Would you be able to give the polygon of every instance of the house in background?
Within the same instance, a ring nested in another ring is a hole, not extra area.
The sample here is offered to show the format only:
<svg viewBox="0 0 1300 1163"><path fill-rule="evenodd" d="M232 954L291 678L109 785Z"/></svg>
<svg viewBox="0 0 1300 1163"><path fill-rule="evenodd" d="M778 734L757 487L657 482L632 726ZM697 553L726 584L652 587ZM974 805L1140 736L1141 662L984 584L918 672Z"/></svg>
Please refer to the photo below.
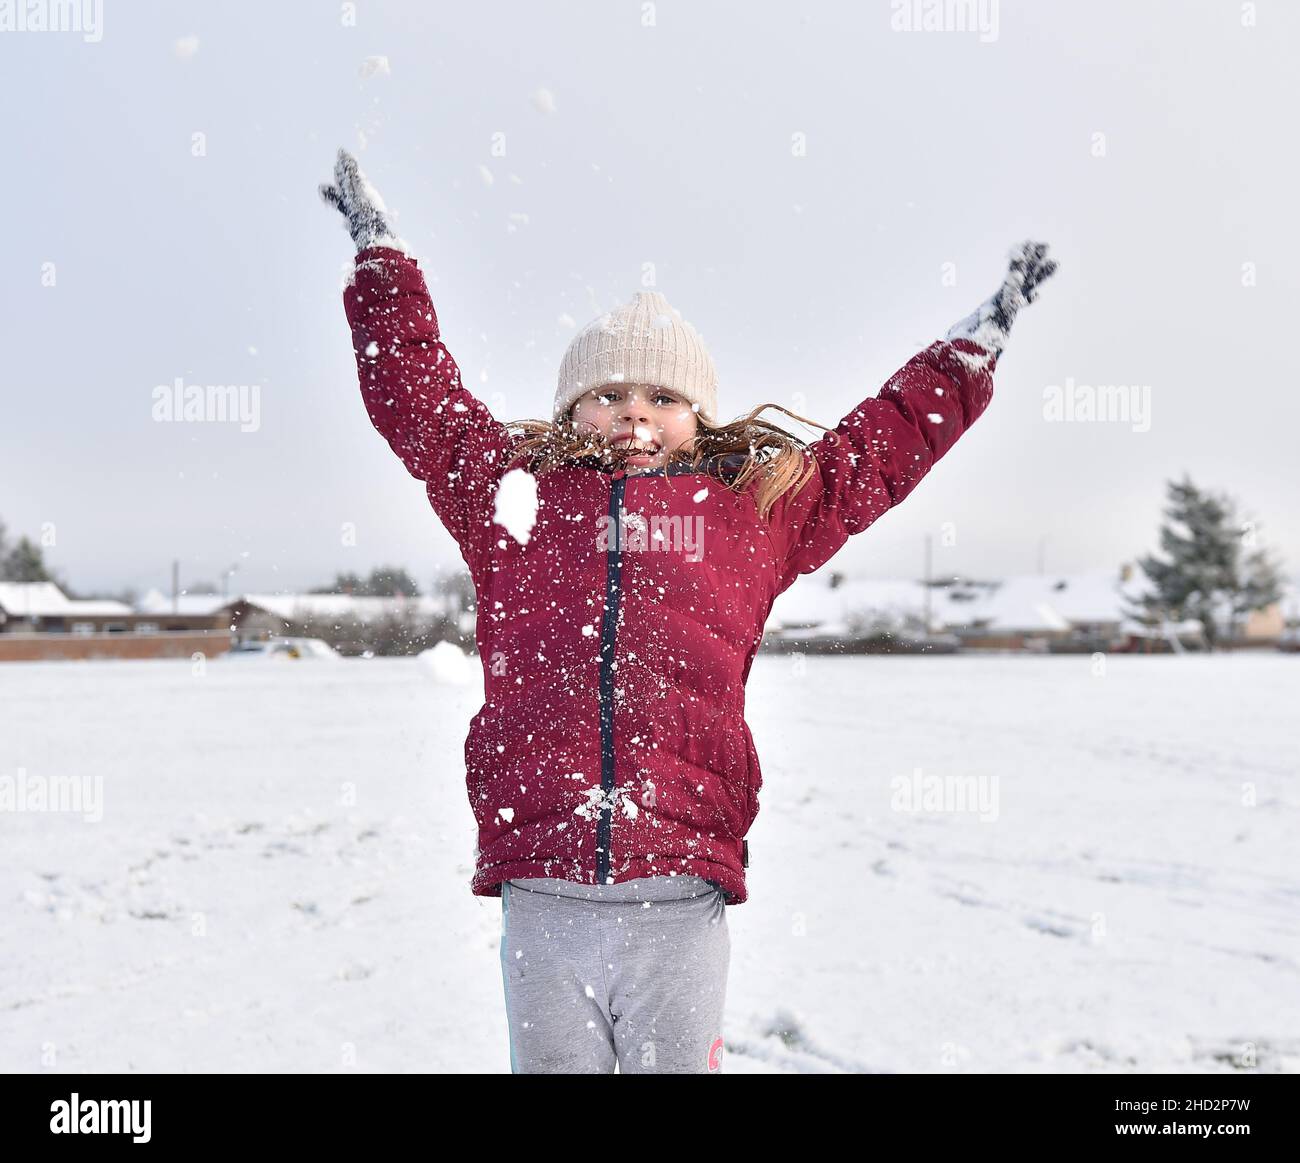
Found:
<svg viewBox="0 0 1300 1163"><path fill-rule="evenodd" d="M166 595L155 587L136 602L136 611L154 621L160 628L167 631L230 628L230 623L223 610L231 604L230 598L214 594L188 594Z"/></svg>
<svg viewBox="0 0 1300 1163"><path fill-rule="evenodd" d="M923 582L903 579L847 579L837 571L824 571L802 579L777 597L765 626L762 649L777 652L796 650L812 653L907 652L950 653L960 646L960 639L945 630L942 619L925 617L927 588Z"/></svg>
<svg viewBox="0 0 1300 1163"><path fill-rule="evenodd" d="M341 594L297 593L271 594L243 594L221 608L221 615L232 629L239 644L275 636L325 637L344 654L359 654L374 648L384 623L401 635L401 627L409 627L408 633L440 638L447 633L472 641L475 625L474 612L460 609L458 601L448 595L378 597ZM395 644L390 640L384 644L390 648Z"/></svg>
<svg viewBox="0 0 1300 1163"><path fill-rule="evenodd" d="M1200 622L1188 621L1154 634L1126 614L1126 603L1134 603L1147 586L1133 571L1100 569L1073 574L1042 574L1012 575L977 588L958 579L940 589L944 620L962 640L964 647L972 649L1017 650L1051 653L1126 651L1146 645L1149 636L1162 642L1166 635L1176 635L1180 644L1192 648L1204 646Z"/></svg>
<svg viewBox="0 0 1300 1163"><path fill-rule="evenodd" d="M171 630L156 613L138 610L118 601L103 599L71 599L53 582L21 583L0 582L0 661L28 661L106 658L188 658L198 654L210 656L229 650L231 633L211 618L205 627Z"/></svg>
<svg viewBox="0 0 1300 1163"><path fill-rule="evenodd" d="M880 579L847 580L836 572L812 574L778 596L769 617L763 644L766 649L848 652L870 650L938 652L947 649L1009 650L1045 653L1204 649L1202 625L1194 619L1154 629L1128 617L1125 609L1147 586L1140 573L1127 563L1116 570L1100 569L1071 574L1013 575L997 579L948 578L931 581ZM1284 624L1295 624L1300 591L1293 582L1282 601L1247 618L1237 646L1280 646Z"/></svg>
<svg viewBox="0 0 1300 1163"><path fill-rule="evenodd" d="M117 601L69 599L54 583L0 583L0 661L101 658L211 657L248 642L278 637L322 637L346 654L409 654L448 637L464 647L472 646L476 618L452 592L420 597L379 597L313 593L245 594L234 597L200 594L167 594L152 588L133 608Z"/></svg>
<svg viewBox="0 0 1300 1163"><path fill-rule="evenodd" d="M70 599L54 582L17 583L0 581L0 633L124 633L131 629L135 612L130 606L118 601L98 599Z"/></svg>

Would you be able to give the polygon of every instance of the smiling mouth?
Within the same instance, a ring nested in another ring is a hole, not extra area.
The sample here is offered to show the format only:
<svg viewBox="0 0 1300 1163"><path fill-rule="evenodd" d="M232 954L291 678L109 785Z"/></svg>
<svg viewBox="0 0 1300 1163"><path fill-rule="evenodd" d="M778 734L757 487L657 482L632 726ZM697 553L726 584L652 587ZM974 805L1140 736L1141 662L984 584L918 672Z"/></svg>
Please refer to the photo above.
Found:
<svg viewBox="0 0 1300 1163"><path fill-rule="evenodd" d="M613 447L627 452L631 458L640 458L653 457L661 451L661 446L654 442L639 441L633 438L622 438L612 443Z"/></svg>

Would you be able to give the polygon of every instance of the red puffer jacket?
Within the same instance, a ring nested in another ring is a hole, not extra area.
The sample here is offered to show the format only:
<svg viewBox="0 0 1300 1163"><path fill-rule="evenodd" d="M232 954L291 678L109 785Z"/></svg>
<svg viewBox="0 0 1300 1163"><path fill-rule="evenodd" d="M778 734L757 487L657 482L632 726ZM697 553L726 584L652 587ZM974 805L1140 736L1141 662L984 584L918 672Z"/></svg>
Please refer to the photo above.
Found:
<svg viewBox="0 0 1300 1163"><path fill-rule="evenodd" d="M432 507L459 545L477 590L477 644L483 666L486 700L471 722L465 749L468 794L479 828L474 894L499 897L504 879L548 876L601 885L645 876L690 873L718 882L729 905L746 901L747 833L758 811L761 768L744 716L746 683L774 597L899 503L985 409L991 399L993 356L969 341L937 342L923 350L838 425L838 445L825 435L812 446L818 470L796 497L786 493L761 521L750 490L740 496L708 474L677 471L624 474L578 464L539 475L537 523L523 544L494 522L496 488L507 467L510 434L464 386L456 364L440 338L437 317L417 262L392 248L362 250L344 299L368 415L413 476L425 482ZM713 465L720 474L736 467L735 457Z"/></svg>

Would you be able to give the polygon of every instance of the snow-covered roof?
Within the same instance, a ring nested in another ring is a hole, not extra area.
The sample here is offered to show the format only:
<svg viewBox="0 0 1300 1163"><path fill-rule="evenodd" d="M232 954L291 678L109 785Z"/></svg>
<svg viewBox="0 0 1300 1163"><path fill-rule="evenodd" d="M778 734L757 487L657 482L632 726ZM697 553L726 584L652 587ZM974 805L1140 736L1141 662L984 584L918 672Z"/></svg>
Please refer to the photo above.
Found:
<svg viewBox="0 0 1300 1163"><path fill-rule="evenodd" d="M1139 572L1122 584L1117 569L1099 569L1080 573L1016 575L985 581L959 581L930 589L930 614L934 629L978 627L994 632L1064 631L1080 623L1119 623L1125 618L1120 596L1133 600L1146 586ZM829 571L800 581L776 598L768 623L770 629L809 625L824 631L829 626L841 626L852 616L874 614L898 620L924 617L926 588L922 581L906 579L848 579L832 590Z"/></svg>
<svg viewBox="0 0 1300 1163"><path fill-rule="evenodd" d="M213 594L182 594L177 596L174 605L172 597L154 588L136 603L137 612L164 616L168 615L205 616L214 615L224 607L230 604L229 598Z"/></svg>
<svg viewBox="0 0 1300 1163"><path fill-rule="evenodd" d="M843 582L833 590L829 585L830 575L829 571L802 579L778 596L773 605L767 624L770 629L800 626L814 626L824 631L834 628L842 629L846 618L850 613L870 611L910 613L920 616L924 607L924 586L919 582L903 579L859 579Z"/></svg>
<svg viewBox="0 0 1300 1163"><path fill-rule="evenodd" d="M424 596L411 598L359 596L343 594L303 594L299 593L269 594L248 593L228 602L241 601L256 606L286 621L294 621L306 618L342 618L369 621L393 614L414 612L424 616L448 612L447 600L441 596Z"/></svg>
<svg viewBox="0 0 1300 1163"><path fill-rule="evenodd" d="M253 605L287 621L315 618L344 618L368 622L394 612L412 611L425 616L447 612L447 599L441 596L425 596L413 598L357 596L344 594L286 593L244 593L231 597L215 595L179 595L175 611L171 597L154 588L137 603L138 612L165 616L174 612L183 615L214 615L241 602Z"/></svg>
<svg viewBox="0 0 1300 1163"><path fill-rule="evenodd" d="M9 616L14 618L130 615L133 611L127 604L109 599L72 599L67 597L54 582L28 583L0 582L0 606Z"/></svg>
<svg viewBox="0 0 1300 1163"><path fill-rule="evenodd" d="M961 604L960 611L951 600L937 606L945 623L954 626L978 626L995 632L1062 631L1081 623L1120 623L1125 617L1123 599L1134 600L1147 586L1137 570L1128 582L1121 582L1118 570L1100 569L1074 574L1047 574L1013 575L1000 579L997 585L984 590L975 600Z"/></svg>

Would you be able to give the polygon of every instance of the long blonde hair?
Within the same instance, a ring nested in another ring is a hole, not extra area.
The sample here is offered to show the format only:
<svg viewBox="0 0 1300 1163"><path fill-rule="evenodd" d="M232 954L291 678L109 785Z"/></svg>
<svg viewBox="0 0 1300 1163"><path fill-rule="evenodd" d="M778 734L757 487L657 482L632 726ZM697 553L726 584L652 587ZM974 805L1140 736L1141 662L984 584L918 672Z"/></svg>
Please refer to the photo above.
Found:
<svg viewBox="0 0 1300 1163"><path fill-rule="evenodd" d="M692 471L706 471L735 492L742 493L756 475L761 478L754 495L760 518L765 518L774 502L792 488L796 496L817 470L815 457L806 442L758 415L772 407L807 425L824 429L838 442L839 433L776 404L764 404L731 423L715 426L699 418L695 437L670 452L664 464L682 463ZM615 447L591 425L578 426L571 418L571 412L559 421L521 420L505 425L513 440L506 467L521 460L534 476L574 463L597 467L619 468L630 454L626 448ZM725 457L743 456L739 471L725 476L714 468Z"/></svg>

